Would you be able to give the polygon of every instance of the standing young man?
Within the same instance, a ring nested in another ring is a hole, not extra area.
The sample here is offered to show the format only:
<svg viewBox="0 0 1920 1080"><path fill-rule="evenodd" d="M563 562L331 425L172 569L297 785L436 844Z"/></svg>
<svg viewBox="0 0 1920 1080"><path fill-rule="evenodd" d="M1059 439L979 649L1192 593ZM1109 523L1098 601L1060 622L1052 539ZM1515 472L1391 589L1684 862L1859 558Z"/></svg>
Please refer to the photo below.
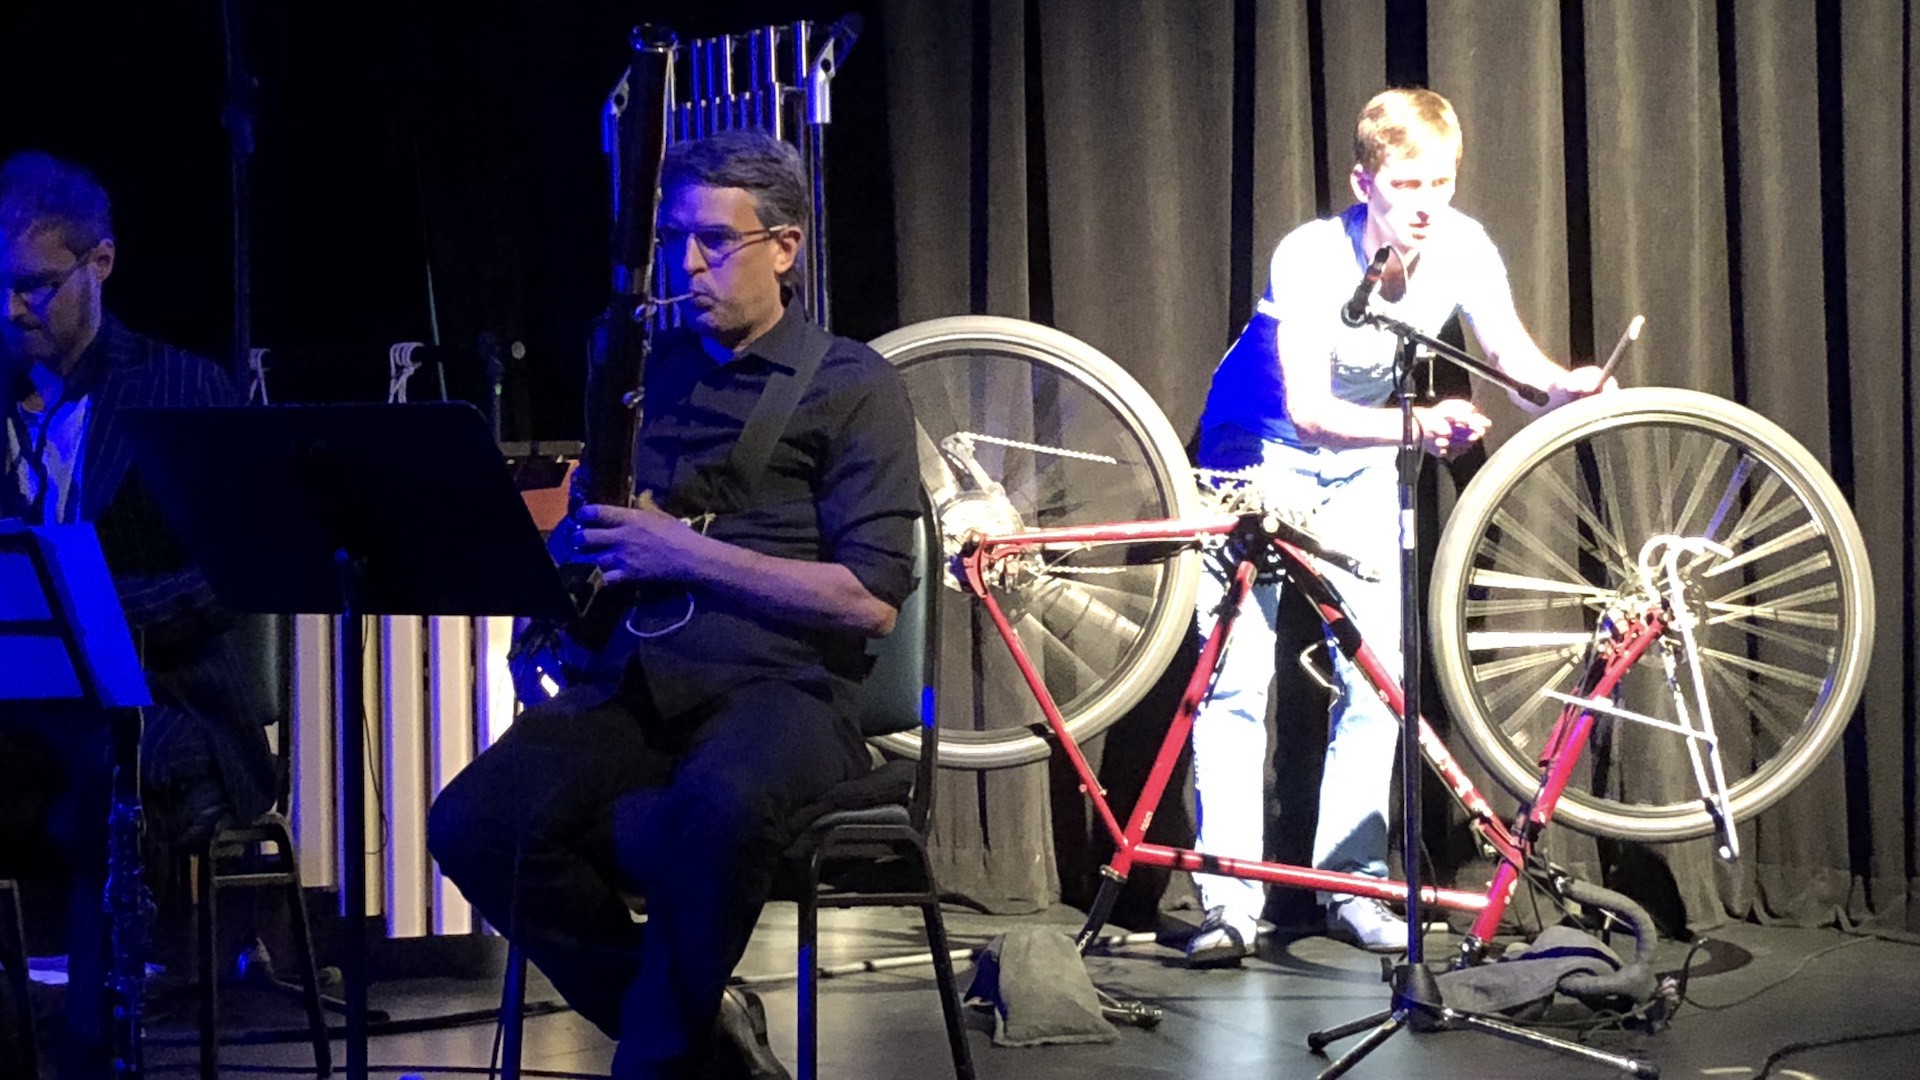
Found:
<svg viewBox="0 0 1920 1080"><path fill-rule="evenodd" d="M1396 338L1385 330L1344 325L1340 313L1375 252L1391 246L1406 269L1406 292L1395 301L1372 300L1394 317L1435 335L1456 310L1462 312L1488 358L1507 375L1549 391L1548 409L1600 388L1597 367L1566 371L1543 354L1517 316L1502 259L1480 224L1451 207L1464 144L1451 103L1430 90L1384 90L1365 105L1358 120L1351 183L1356 202L1339 215L1303 224L1280 241L1271 258L1270 283L1251 321L1217 367L1201 422L1200 465L1222 471L1248 470L1270 504L1314 513L1317 533L1383 574L1375 583L1336 572L1335 582L1388 670L1399 671L1400 593L1395 457L1403 420L1392 404ZM1221 673L1192 730L1200 851L1259 860L1264 848L1263 768L1268 684L1273 676L1278 586L1256 586ZM1333 711L1312 860L1318 868L1386 877L1388 798L1400 722L1337 651L1334 664L1340 695ZM1194 966L1232 966L1251 951L1265 892L1259 883L1205 875L1195 877L1208 914L1186 950ZM1406 923L1379 901L1336 894L1326 899L1329 934L1376 952L1404 946ZM1450 399L1412 410L1421 447L1436 457L1452 457L1482 438L1490 422L1468 399ZM1212 629L1231 568L1218 563L1203 578L1197 608L1202 635Z"/></svg>

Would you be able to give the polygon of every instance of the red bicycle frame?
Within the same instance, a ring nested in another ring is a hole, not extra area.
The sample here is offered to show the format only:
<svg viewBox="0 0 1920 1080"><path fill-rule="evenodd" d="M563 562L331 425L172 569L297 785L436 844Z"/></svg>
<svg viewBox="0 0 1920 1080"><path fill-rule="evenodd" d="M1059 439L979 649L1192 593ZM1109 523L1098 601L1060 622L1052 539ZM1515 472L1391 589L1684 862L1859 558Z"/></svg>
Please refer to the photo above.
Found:
<svg viewBox="0 0 1920 1080"><path fill-rule="evenodd" d="M1406 703L1398 681L1384 669L1336 590L1316 569L1316 555L1326 556L1311 538L1272 516L1254 513L1034 530L1015 534L969 537L956 563L965 586L986 608L1116 849L1077 943L1084 950L1104 926L1120 888L1135 866L1160 867L1396 901L1408 898L1405 883L1358 874L1218 856L1143 841L1203 699L1207 697L1245 597L1260 572L1279 573L1303 591L1339 647L1399 718ZM1181 696L1137 804L1122 825L993 591L1006 562L1043 551L1121 544L1199 543L1210 537L1232 538L1239 554L1220 614ZM1476 914L1460 955L1464 964L1479 961L1496 932L1537 840L1569 783L1594 721L1591 711L1570 704L1563 709L1542 751L1540 788L1509 826L1500 819L1423 717L1418 720L1420 752L1470 818L1470 826L1500 861L1486 893L1422 886L1421 903ZM1666 627L1660 612L1654 610L1595 638L1599 646L1581 697L1604 698Z"/></svg>

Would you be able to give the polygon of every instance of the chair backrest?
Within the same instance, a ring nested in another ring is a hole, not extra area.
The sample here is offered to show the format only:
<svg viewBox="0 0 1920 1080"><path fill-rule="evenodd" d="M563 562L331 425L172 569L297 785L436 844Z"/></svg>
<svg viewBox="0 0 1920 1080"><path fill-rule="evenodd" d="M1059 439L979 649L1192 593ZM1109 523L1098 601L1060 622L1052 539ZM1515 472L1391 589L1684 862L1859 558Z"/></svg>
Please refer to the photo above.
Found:
<svg viewBox="0 0 1920 1080"><path fill-rule="evenodd" d="M922 492L922 514L915 524L914 562L915 588L901 604L893 632L873 645L874 664L863 686L858 720L862 734L869 738L919 728L921 748L911 813L915 827L923 827L931 805L938 756L937 699L934 683L938 665L939 600L943 590L936 561L940 550L937 521Z"/></svg>
<svg viewBox="0 0 1920 1080"><path fill-rule="evenodd" d="M236 624L226 632L226 640L244 677L248 680L251 700L259 706L276 731L274 810L287 813L291 778L291 707L288 690L291 668L288 636L291 620L289 616L239 612Z"/></svg>

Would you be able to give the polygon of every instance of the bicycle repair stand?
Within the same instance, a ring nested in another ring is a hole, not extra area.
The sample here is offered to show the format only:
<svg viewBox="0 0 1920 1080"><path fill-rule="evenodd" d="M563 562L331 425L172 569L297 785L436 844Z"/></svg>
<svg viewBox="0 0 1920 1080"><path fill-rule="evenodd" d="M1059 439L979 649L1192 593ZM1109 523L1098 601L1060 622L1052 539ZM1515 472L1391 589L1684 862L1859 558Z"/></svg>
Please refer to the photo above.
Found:
<svg viewBox="0 0 1920 1080"><path fill-rule="evenodd" d="M1364 1031L1367 1035L1320 1073L1317 1080L1332 1080L1343 1075L1404 1027L1418 1034L1470 1029L1591 1061L1650 1080L1660 1075L1655 1065L1522 1028L1503 1020L1447 1007L1433 971L1425 965L1420 890L1421 773L1411 756L1419 745L1421 628L1418 580L1416 484L1423 454L1413 415L1411 376L1420 347L1534 404L1547 404L1545 392L1521 383L1448 344L1377 312L1350 307L1342 316L1351 326L1370 325L1388 330L1400 339L1395 362L1395 381L1402 422L1398 477L1401 541L1403 731L1401 741L1407 940L1406 958L1390 973L1391 998L1388 1009L1308 1034L1308 1049L1320 1055L1330 1043ZM1380 274L1373 270L1365 287L1369 290Z"/></svg>

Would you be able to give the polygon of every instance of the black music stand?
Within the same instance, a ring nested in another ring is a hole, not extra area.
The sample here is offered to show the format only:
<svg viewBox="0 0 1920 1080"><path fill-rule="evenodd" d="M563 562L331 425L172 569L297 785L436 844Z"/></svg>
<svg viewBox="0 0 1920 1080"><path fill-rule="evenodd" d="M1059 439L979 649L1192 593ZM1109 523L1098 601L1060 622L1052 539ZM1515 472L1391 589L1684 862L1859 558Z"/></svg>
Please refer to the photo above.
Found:
<svg viewBox="0 0 1920 1080"><path fill-rule="evenodd" d="M90 986L85 978L68 982L68 1029L83 1012L95 1013L86 1025L108 1018L102 992L112 998L112 1022L106 1038L112 1073L120 1078L145 1075L140 1032L145 964L145 911L138 844L140 827L139 752L143 708L152 702L124 612L91 523L31 527L12 519L0 520L0 701L76 702L101 711L110 727L112 770L108 830L104 905L113 961L103 980ZM98 949L92 936L100 925L76 918L77 945L70 953L70 965L79 963L79 949Z"/></svg>
<svg viewBox="0 0 1920 1080"><path fill-rule="evenodd" d="M346 942L343 952L347 1075L352 1080L367 1077L367 1005L365 967L365 733L362 713L363 615L527 616L565 620L576 613L481 414L467 404L341 405L129 410L127 419L140 472L175 532L224 604L248 612L340 614L341 628L335 696L341 711L340 753Z"/></svg>

